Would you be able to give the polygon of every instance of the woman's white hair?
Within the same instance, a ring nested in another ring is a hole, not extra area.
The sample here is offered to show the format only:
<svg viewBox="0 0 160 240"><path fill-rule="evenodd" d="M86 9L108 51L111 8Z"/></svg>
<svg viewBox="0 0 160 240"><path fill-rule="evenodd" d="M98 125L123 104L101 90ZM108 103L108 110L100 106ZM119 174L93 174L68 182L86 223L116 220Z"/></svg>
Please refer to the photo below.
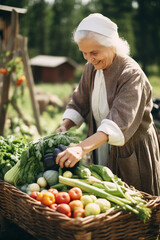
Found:
<svg viewBox="0 0 160 240"><path fill-rule="evenodd" d="M116 51L116 54L120 56L129 55L130 53L130 48L128 42L119 37L113 38L109 38L101 34L94 32L93 32L86 30L79 30L74 32L73 37L74 41L78 44L82 39L87 38L93 38L101 45L107 47L115 47Z"/></svg>

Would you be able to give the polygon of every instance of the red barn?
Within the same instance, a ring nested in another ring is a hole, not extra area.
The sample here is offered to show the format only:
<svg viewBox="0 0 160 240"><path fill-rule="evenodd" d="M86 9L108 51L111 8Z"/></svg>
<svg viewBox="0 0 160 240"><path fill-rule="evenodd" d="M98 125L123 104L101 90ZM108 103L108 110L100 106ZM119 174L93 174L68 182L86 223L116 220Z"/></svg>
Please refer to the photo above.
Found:
<svg viewBox="0 0 160 240"><path fill-rule="evenodd" d="M68 57L54 56L39 55L31 59L30 62L32 69L35 83L36 82L56 83L67 82L73 82L75 79L75 71L77 66L78 66L76 62L69 58Z"/></svg>

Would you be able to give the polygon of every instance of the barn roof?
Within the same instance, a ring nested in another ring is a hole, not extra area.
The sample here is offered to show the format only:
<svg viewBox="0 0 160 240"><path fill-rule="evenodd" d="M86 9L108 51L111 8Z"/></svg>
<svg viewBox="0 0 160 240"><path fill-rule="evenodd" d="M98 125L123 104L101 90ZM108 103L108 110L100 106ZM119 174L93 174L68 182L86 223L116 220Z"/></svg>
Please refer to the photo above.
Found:
<svg viewBox="0 0 160 240"><path fill-rule="evenodd" d="M48 67L56 67L61 65L66 62L67 62L75 68L77 67L77 63L73 60L71 58L60 56L51 56L43 55L39 55L35 57L31 59L30 58L30 62L31 66L35 66Z"/></svg>
<svg viewBox="0 0 160 240"><path fill-rule="evenodd" d="M6 11L12 12L13 8L17 13L25 14L27 11L27 9L14 7L12 6L0 5L0 10L5 11Z"/></svg>

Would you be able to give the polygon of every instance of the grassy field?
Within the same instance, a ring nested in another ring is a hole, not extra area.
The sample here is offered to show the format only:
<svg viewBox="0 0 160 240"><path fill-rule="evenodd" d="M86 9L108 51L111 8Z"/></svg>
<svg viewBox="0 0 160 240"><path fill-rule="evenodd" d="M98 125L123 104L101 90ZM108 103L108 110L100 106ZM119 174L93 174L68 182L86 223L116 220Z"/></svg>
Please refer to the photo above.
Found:
<svg viewBox="0 0 160 240"><path fill-rule="evenodd" d="M152 92L153 98L160 98L160 76L156 76L152 75L154 76L149 77L149 80L151 84L152 88Z"/></svg>

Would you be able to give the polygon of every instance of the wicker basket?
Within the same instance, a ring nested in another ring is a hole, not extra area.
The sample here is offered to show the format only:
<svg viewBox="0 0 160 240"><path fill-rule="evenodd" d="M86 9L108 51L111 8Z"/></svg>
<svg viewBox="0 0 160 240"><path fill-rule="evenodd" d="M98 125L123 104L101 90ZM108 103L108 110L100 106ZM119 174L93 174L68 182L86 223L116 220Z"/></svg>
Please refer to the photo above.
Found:
<svg viewBox="0 0 160 240"><path fill-rule="evenodd" d="M55 240L53 239L62 240L83 240L92 240L90 239L99 240L101 239L106 240L130 240L134 239L139 240L156 240L159 234L160 220L160 197L148 195L149 194L142 193L147 202L148 207L152 210L152 216L145 224L139 220L137 216L123 212L123 211L116 212L112 210L106 214L102 214L95 216L90 216L85 218L75 219L69 218L66 216L50 209L44 206L28 196L28 195L22 192L15 187L5 182L0 180L0 213L12 222L13 222L35 237L40 240Z"/></svg>

